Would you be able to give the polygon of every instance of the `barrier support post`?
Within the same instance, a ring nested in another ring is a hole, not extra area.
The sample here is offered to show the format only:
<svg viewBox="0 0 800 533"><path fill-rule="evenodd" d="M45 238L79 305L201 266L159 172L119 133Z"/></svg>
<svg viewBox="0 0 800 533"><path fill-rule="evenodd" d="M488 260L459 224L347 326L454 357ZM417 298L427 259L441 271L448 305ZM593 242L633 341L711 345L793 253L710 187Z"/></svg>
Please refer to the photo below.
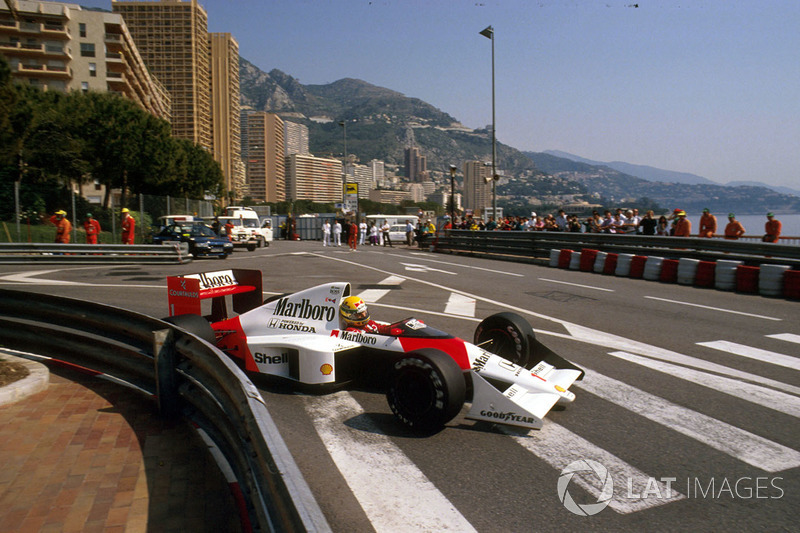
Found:
<svg viewBox="0 0 800 533"><path fill-rule="evenodd" d="M175 371L177 360L177 354L175 346L174 332L170 329L164 329L153 332L154 338L154 344L153 348L157 398L159 411L161 415L169 419L177 418L180 412L180 402Z"/></svg>

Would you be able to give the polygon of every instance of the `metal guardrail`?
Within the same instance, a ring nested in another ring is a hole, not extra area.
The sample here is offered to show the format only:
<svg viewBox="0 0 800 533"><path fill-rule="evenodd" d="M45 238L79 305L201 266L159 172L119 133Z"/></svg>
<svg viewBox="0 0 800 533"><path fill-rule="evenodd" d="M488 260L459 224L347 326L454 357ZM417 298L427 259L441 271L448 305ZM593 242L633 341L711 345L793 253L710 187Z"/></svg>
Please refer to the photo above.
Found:
<svg viewBox="0 0 800 533"><path fill-rule="evenodd" d="M165 416L183 415L208 433L230 464L244 495L251 523L257 531L330 531L329 525L274 424L259 392L242 371L216 347L166 322L116 307L63 297L0 289L0 344L12 349L56 355L61 359L116 377L158 396L159 408Z"/></svg>
<svg viewBox="0 0 800 533"><path fill-rule="evenodd" d="M712 261L719 259L738 260L749 265L758 265L763 263L787 265L800 269L800 246L768 243L741 242L732 240L702 238L559 232L490 231L449 230L432 242L433 251L441 253L452 253L519 261L537 262L549 260L551 249L568 249L579 251L583 248L606 252L656 256L675 259L690 258Z"/></svg>
<svg viewBox="0 0 800 533"><path fill-rule="evenodd" d="M0 264L29 263L63 263L82 264L113 263L122 264L126 263L179 264L190 262L193 258L189 253L188 243L172 243L161 245L81 244L9 243L0 243Z"/></svg>

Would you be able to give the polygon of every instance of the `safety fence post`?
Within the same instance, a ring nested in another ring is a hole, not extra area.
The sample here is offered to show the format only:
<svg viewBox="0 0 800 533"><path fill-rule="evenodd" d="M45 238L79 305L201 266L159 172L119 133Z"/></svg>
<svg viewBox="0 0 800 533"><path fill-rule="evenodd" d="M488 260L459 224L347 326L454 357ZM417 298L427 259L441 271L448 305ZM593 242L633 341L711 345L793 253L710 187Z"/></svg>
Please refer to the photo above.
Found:
<svg viewBox="0 0 800 533"><path fill-rule="evenodd" d="M178 416L180 403L176 375L177 353L175 349L174 331L170 329L153 331L154 343L153 349L156 384L156 392L159 411L162 415L168 418L174 418Z"/></svg>

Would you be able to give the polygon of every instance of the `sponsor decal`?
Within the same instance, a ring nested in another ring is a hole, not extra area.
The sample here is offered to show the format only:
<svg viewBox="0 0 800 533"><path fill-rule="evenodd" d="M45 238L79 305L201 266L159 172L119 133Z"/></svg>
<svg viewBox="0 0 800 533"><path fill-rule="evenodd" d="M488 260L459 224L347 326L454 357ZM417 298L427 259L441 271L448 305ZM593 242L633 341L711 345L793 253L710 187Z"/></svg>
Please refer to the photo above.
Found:
<svg viewBox="0 0 800 533"><path fill-rule="evenodd" d="M198 279L200 283L200 290L239 285L231 270L227 270L225 271L221 271L188 275L183 277L189 278Z"/></svg>
<svg viewBox="0 0 800 533"><path fill-rule="evenodd" d="M326 297L325 300L326 303L330 302L331 303L335 303L337 299L333 298Z"/></svg>
<svg viewBox="0 0 800 533"><path fill-rule="evenodd" d="M268 327L274 329L281 329L309 333L316 333L316 328L314 327L299 321L272 318L268 321Z"/></svg>
<svg viewBox="0 0 800 533"><path fill-rule="evenodd" d="M338 287L330 287L330 294L334 296L337 296L341 294L341 289Z"/></svg>
<svg viewBox="0 0 800 533"><path fill-rule="evenodd" d="M181 297L198 298L200 293L192 291L174 290L169 290L169 296Z"/></svg>
<svg viewBox="0 0 800 533"><path fill-rule="evenodd" d="M479 412L481 416L507 422L514 422L531 424L535 424L535 418L526 416L519 415L514 412L502 412L483 410Z"/></svg>
<svg viewBox="0 0 800 533"><path fill-rule="evenodd" d="M323 375L327 376L331 374L333 371L333 366L327 363L325 364L324 364L320 367L320 371Z"/></svg>
<svg viewBox="0 0 800 533"><path fill-rule="evenodd" d="M363 334L359 332L341 331L338 337L343 340L365 344L376 345L377 340L374 336L368 335Z"/></svg>
<svg viewBox="0 0 800 533"><path fill-rule="evenodd" d="M294 318L331 321L335 319L336 315L336 307L311 304L310 299L304 298L299 302L292 302L287 298L281 298L276 305L273 314L278 316L282 316Z"/></svg>
<svg viewBox="0 0 800 533"><path fill-rule="evenodd" d="M427 327L423 322L416 319L412 319L410 320L409 320L405 323L406 327L407 327L412 330L418 330L423 329Z"/></svg>
<svg viewBox="0 0 800 533"><path fill-rule="evenodd" d="M474 372L478 372L482 371L485 365L488 361L491 356L488 352L483 352L480 356L476 358L472 365Z"/></svg>
<svg viewBox="0 0 800 533"><path fill-rule="evenodd" d="M282 353L278 355L271 355L258 352L254 352L254 359L257 364L266 364L271 365L284 364L289 362L288 357L288 353Z"/></svg>
<svg viewBox="0 0 800 533"><path fill-rule="evenodd" d="M531 372L533 375L537 375L545 371L549 365L543 361L539 362L537 366L533 368Z"/></svg>
<svg viewBox="0 0 800 533"><path fill-rule="evenodd" d="M518 366L511 362L506 360L503 360L498 363L499 367L511 372L514 372L518 370Z"/></svg>

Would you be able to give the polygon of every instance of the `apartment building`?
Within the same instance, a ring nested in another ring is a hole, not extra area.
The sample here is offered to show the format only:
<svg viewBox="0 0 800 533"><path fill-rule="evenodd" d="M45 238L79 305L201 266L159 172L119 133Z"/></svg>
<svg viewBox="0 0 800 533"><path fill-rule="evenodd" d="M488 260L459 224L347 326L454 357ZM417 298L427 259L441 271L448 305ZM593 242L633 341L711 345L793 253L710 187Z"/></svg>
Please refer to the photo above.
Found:
<svg viewBox="0 0 800 533"><path fill-rule="evenodd" d="M296 154L309 155L309 131L307 126L295 122L285 121L284 126L285 151L286 155Z"/></svg>
<svg viewBox="0 0 800 533"><path fill-rule="evenodd" d="M209 40L207 28L208 14L196 0L123 1L112 0L112 12L122 15L144 61L150 72L162 82L172 96L172 130L174 136L191 141L213 152Z"/></svg>
<svg viewBox="0 0 800 533"><path fill-rule="evenodd" d="M477 214L483 212L487 207L491 207L491 202L492 196L491 189L492 185L485 180L490 179L492 175L492 167L481 161L466 161L463 166L464 180L464 205L465 209L471 209Z"/></svg>
<svg viewBox="0 0 800 533"><path fill-rule="evenodd" d="M246 114L247 144L247 184L251 198L258 201L279 202L287 200L287 190L285 162L284 122L278 115L261 111L256 111Z"/></svg>
<svg viewBox="0 0 800 533"><path fill-rule="evenodd" d="M426 156L421 155L419 149L416 147L409 147L404 150L405 176L410 180L416 182L424 181L428 179L427 162Z"/></svg>
<svg viewBox="0 0 800 533"><path fill-rule="evenodd" d="M19 83L24 83L45 90L67 91L71 90L113 92L124 96L155 116L170 121L170 93L148 70L123 19L119 14L85 9L76 4L19 0L17 4L19 17L15 19L4 2L0 4L0 53L10 62L13 78Z"/></svg>
<svg viewBox="0 0 800 533"><path fill-rule="evenodd" d="M305 199L317 202L341 202L343 198L342 163L339 159L319 158L312 155L291 154L286 157L286 190L287 200L296 200Z"/></svg>
<svg viewBox="0 0 800 533"><path fill-rule="evenodd" d="M241 156L240 98L239 71L239 49L237 41L228 33L209 33L209 42L211 78L212 126L212 135L213 157L220 164L225 182L225 189L237 199L243 198L246 192L246 178Z"/></svg>

